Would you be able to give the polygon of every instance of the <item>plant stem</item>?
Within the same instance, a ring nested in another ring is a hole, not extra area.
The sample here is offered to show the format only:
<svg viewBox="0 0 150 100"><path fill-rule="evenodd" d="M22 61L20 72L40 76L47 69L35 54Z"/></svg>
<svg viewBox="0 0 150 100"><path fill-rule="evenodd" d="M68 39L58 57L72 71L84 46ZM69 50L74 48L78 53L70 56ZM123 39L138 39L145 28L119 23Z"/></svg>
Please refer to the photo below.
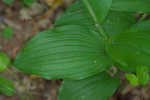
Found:
<svg viewBox="0 0 150 100"><path fill-rule="evenodd" d="M103 28L98 24L96 24L96 26L98 30L104 38L106 40L108 40L108 37L104 32Z"/></svg>
<svg viewBox="0 0 150 100"><path fill-rule="evenodd" d="M91 6L87 0L82 0L85 5L87 8L95 23L95 25L98 30L105 40L108 40L108 37L105 33L103 29L99 23L97 18Z"/></svg>
<svg viewBox="0 0 150 100"><path fill-rule="evenodd" d="M23 85L24 88L27 94L29 95L30 99L30 100L34 100L33 96L32 95L26 86L26 85L23 84L21 80L17 77L15 73L9 69L6 70L10 73L8 74L11 74L19 83L19 84ZM23 96L19 93L17 91L17 94L19 94L20 98L24 100L26 100L24 96Z"/></svg>

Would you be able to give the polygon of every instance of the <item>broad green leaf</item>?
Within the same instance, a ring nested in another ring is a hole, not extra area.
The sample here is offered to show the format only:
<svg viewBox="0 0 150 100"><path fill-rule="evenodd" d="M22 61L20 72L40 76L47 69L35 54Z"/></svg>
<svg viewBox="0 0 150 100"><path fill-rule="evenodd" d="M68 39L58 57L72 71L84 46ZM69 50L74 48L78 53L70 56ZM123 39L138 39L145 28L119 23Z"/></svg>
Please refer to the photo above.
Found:
<svg viewBox="0 0 150 100"><path fill-rule="evenodd" d="M110 8L111 8L112 2L112 0L82 0L84 5L85 5L85 8L88 8L86 10L89 16L91 16L94 21L98 24L102 23L103 19L104 20L108 13Z"/></svg>
<svg viewBox="0 0 150 100"><path fill-rule="evenodd" d="M37 75L48 79L64 78L75 79L82 79L96 74L103 71L108 67L110 66L112 62L107 56L105 52L104 40L102 38L97 31L92 19L91 20L88 16L84 16L88 14L87 13L86 10L81 1L76 4L71 7L69 12L67 13L57 21L55 25L56 29L46 31L42 33L41 33L35 37L30 41L28 43L20 54L17 58L14 65L19 69L24 72ZM81 3L81 5L76 5L79 3ZM82 21L80 24L79 19ZM80 13L79 15L77 14ZM66 20L63 19L65 18Z"/></svg>
<svg viewBox="0 0 150 100"><path fill-rule="evenodd" d="M139 81L143 86L147 84L149 80L149 71L148 67L142 66L140 66L136 68L136 74Z"/></svg>
<svg viewBox="0 0 150 100"><path fill-rule="evenodd" d="M150 31L144 31L138 30L140 31L129 31L123 32L113 35L113 36L110 40L107 46L107 53L117 62L126 68L125 70L128 71L135 71L137 66L148 66L149 68L150 64L149 62L150 56L150 44L149 46L150 40Z"/></svg>
<svg viewBox="0 0 150 100"><path fill-rule="evenodd" d="M0 92L8 96L12 96L14 94L15 90L14 85L8 80L2 76L0 76Z"/></svg>
<svg viewBox="0 0 150 100"><path fill-rule="evenodd" d="M125 11L130 12L145 13L150 13L150 0L113 0L112 7L111 9L115 11Z"/></svg>
<svg viewBox="0 0 150 100"><path fill-rule="evenodd" d="M139 84L138 78L137 78L135 74L125 74L125 76L128 80L133 86L138 86Z"/></svg>
<svg viewBox="0 0 150 100"><path fill-rule="evenodd" d="M130 29L131 32L135 32L135 31L142 31L142 30L147 30L147 31L150 31L150 27L149 26L150 26L150 20L144 20L144 21L137 22L136 24L134 24L135 25L131 24L129 25L130 26L130 28L127 29ZM131 70L134 70L135 71L136 70L136 66L134 67L134 69L131 67L120 66L120 65L117 65L118 68L125 71L131 71ZM120 25L122 24L120 23ZM131 17L131 16L130 16ZM114 19L115 19L115 18ZM119 25L119 24L118 25ZM124 24L123 24L124 25ZM114 26L115 26L115 25ZM133 25L133 26L132 25ZM131 27L132 26L132 27ZM116 28L117 29L117 28ZM117 32L116 33L117 33Z"/></svg>
<svg viewBox="0 0 150 100"><path fill-rule="evenodd" d="M94 75L99 72L101 72L111 65L112 62L107 56L104 49L104 42L101 36L98 32L95 26L95 22L88 15L87 11L85 7L81 1L78 1L69 8L68 9L63 16L58 19L55 24L56 29L51 30L41 33L30 41L25 47L21 53L17 58L15 62L15 66L22 71L27 73L39 75L40 76L48 79L57 78L82 79L93 75ZM124 12L124 16L123 13L116 13L121 16L123 16L123 17L119 19L117 24L115 19L110 20L112 21L110 22L114 24L107 23L103 26L106 27L111 26L115 28L111 28L110 32L115 33L126 30L130 25L130 23L134 23L134 21L132 20L128 20L128 15L131 15ZM124 19L127 23L124 25L119 25L119 21L123 21ZM107 18L109 19L107 20L111 19L111 13ZM117 28L122 28L118 31L117 32ZM93 64L93 62L95 63L96 61L97 65ZM112 16L116 17L115 13ZM115 24L116 22L116 26L114 26ZM110 28L106 28L104 29L108 29ZM103 24L105 23L104 21Z"/></svg>
<svg viewBox="0 0 150 100"><path fill-rule="evenodd" d="M118 78L113 78L108 75L107 74L103 72L104 73L101 73L95 76L82 80L78 81L64 80L64 81L61 87L60 88L58 100L107 100L116 90L119 84L119 82Z"/></svg>
<svg viewBox="0 0 150 100"><path fill-rule="evenodd" d="M96 74L103 71L108 67L110 66L111 62L104 52L104 42L102 38L98 35L96 31L92 30L89 30L88 28L75 25L70 25L62 27L61 27L51 30L46 31L39 34L30 41L27 44L19 55L16 59L14 66L24 72L37 75L48 79L59 78L80 79L82 79Z"/></svg>
<svg viewBox="0 0 150 100"><path fill-rule="evenodd" d="M4 53L2 52L0 52L0 72L2 72L6 70L7 68L7 66L8 68L11 62L10 58Z"/></svg>

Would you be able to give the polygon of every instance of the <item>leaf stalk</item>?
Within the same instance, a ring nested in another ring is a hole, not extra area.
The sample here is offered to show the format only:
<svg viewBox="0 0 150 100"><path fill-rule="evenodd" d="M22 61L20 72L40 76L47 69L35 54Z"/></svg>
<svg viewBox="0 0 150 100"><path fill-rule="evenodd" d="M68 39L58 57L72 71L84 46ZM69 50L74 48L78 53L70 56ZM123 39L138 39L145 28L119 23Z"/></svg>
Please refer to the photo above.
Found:
<svg viewBox="0 0 150 100"><path fill-rule="evenodd" d="M87 0L82 0L85 5L87 8L95 23L95 25L99 32L101 36L104 36L102 37L106 40L108 40L108 37L105 33L103 29L98 21L98 20L91 6Z"/></svg>

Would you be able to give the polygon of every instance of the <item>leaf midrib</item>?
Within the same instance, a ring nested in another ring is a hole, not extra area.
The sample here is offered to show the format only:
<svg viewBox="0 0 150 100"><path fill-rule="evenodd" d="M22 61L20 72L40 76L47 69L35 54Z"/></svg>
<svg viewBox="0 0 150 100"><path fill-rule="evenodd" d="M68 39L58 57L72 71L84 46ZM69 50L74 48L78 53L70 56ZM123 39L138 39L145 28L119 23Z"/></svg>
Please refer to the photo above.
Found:
<svg viewBox="0 0 150 100"><path fill-rule="evenodd" d="M95 25L99 32L102 37L107 41L108 40L108 36L107 35L104 31L100 24L99 23L97 18L90 4L87 0L82 0L84 4L87 8L94 21Z"/></svg>

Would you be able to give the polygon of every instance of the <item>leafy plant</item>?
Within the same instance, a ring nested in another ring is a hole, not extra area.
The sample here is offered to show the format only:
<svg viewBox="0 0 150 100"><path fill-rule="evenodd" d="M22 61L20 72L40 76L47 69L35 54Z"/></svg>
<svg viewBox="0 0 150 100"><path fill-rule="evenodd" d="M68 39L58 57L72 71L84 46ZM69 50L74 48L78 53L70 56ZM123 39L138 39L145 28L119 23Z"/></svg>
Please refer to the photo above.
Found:
<svg viewBox="0 0 150 100"><path fill-rule="evenodd" d="M147 67L143 66L139 67L137 67L136 70L136 75L134 74L126 74L126 78L129 80L132 85L137 86L140 84L144 86L145 85L146 85L149 80L149 69Z"/></svg>
<svg viewBox="0 0 150 100"><path fill-rule="evenodd" d="M149 74L148 74L150 65L149 61L150 57L150 20L143 20L137 21L136 19L135 13L139 14L143 13L150 14L150 1L146 0L78 0L58 19L54 25L56 27L53 29L44 31L40 33L27 43L15 60L14 65L18 69L23 72L37 75L46 79L65 79L61 87L58 99L61 100L92 100L90 99L98 100L105 100L114 93L119 85L119 80L118 76L112 77L107 73L112 64L117 66L115 67L127 73L125 76L131 83L136 86L140 84L144 85L148 82L149 78ZM136 71L136 74L131 73Z"/></svg>
<svg viewBox="0 0 150 100"><path fill-rule="evenodd" d="M137 78L135 74L126 74L125 76L133 86L138 86L139 84L138 78Z"/></svg>

